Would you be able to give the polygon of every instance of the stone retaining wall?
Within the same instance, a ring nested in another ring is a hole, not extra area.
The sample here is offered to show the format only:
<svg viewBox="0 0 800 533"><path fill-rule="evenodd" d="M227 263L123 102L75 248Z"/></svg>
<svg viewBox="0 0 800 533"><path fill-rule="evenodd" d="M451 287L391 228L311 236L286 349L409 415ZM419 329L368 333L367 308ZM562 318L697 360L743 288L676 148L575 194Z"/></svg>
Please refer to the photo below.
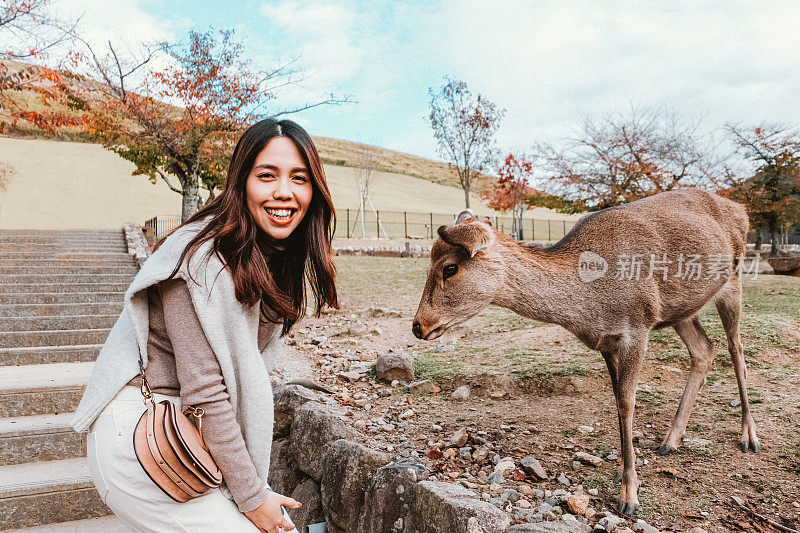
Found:
<svg viewBox="0 0 800 533"><path fill-rule="evenodd" d="M143 232L142 227L132 223L125 223L123 227L125 238L128 248L128 253L136 258L140 268L152 253L150 246Z"/></svg>
<svg viewBox="0 0 800 533"><path fill-rule="evenodd" d="M274 490L303 502L304 506L289 513L300 532L305 526L325 521L330 533L502 533L511 525L508 516L492 504L476 499L472 492L459 485L429 480L426 466L410 461L393 462L388 454L370 449L352 440L353 432L348 422L331 408L322 403L320 395L299 385L282 385L275 388L275 425L269 482Z"/></svg>

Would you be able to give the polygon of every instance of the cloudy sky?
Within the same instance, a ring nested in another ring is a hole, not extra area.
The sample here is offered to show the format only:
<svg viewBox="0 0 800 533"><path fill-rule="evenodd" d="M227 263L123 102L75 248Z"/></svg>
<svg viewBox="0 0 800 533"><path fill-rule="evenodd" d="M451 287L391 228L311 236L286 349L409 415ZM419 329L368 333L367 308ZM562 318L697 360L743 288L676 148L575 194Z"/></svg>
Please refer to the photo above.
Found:
<svg viewBox="0 0 800 533"><path fill-rule="evenodd" d="M141 0L60 0L60 7L82 15L81 31L93 41L184 40L189 29L234 28L246 47L248 56L265 67L294 59L305 69L305 81L280 93L280 102L288 106L325 97L328 93L351 96L356 103L312 110L292 116L313 134L365 142L434 158L437 148L428 123L428 88L440 86L446 74L465 80L471 89L508 110L497 139L502 149L524 150L537 141L555 141L569 135L584 116L597 116L634 107L669 107L688 119L700 119L708 131L730 122L748 124L759 122L800 124L800 2L719 1L715 2L549 1L524 2L462 1L327 1Z"/></svg>

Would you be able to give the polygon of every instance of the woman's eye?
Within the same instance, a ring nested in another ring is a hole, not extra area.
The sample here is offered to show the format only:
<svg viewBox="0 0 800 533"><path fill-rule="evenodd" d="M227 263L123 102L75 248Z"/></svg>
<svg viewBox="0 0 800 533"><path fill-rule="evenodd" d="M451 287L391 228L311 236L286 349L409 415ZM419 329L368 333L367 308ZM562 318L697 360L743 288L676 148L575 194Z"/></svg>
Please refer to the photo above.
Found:
<svg viewBox="0 0 800 533"><path fill-rule="evenodd" d="M298 175L293 176L293 179L303 182L307 182L308 181L308 177L305 175L300 174Z"/></svg>
<svg viewBox="0 0 800 533"><path fill-rule="evenodd" d="M258 177L262 179L274 179L275 177L273 174L269 173L262 173L264 174L259 174Z"/></svg>
<svg viewBox="0 0 800 533"><path fill-rule="evenodd" d="M458 269L458 266L454 264L449 264L451 265L446 265L443 269L443 279L446 279L452 276L457 273Z"/></svg>

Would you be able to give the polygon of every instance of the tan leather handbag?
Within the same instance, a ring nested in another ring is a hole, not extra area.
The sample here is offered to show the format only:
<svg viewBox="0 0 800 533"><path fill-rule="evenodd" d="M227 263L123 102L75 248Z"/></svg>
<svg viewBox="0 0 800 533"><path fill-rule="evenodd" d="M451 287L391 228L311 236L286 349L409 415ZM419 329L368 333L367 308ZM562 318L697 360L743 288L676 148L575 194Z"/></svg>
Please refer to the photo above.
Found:
<svg viewBox="0 0 800 533"><path fill-rule="evenodd" d="M143 363L140 356L140 366L142 382L141 389L147 409L140 418L135 428L133 436L134 449L139 462L152 481L175 501L184 502L203 494L209 489L218 487L222 481L222 475L203 440L202 427L203 409L189 406L181 414L172 402L166 400L156 403L145 376ZM190 420L190 416L197 421L197 426Z"/></svg>

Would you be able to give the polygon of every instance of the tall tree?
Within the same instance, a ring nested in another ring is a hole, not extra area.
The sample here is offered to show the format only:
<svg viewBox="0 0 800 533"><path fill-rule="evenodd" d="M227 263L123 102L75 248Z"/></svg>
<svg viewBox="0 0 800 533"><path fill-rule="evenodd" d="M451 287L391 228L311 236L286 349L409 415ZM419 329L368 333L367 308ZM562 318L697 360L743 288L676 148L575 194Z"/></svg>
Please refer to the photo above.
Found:
<svg viewBox="0 0 800 533"><path fill-rule="evenodd" d="M536 182L534 187L551 194L542 196L538 205L546 205L565 212L600 209L626 203L658 193L686 186L710 185L714 183L717 164L713 159L710 141L698 131L698 124L686 124L679 120L675 113L663 109L642 111L632 108L629 114L613 113L599 120L585 119L575 137L567 140L563 149L558 149L550 144L538 144L535 149L543 164L543 169L549 176Z"/></svg>
<svg viewBox="0 0 800 533"><path fill-rule="evenodd" d="M797 129L774 125L745 128L728 124L725 129L735 145L735 154L745 164L739 167L729 166L726 186L721 193L746 206L753 227L767 230L771 237L771 256L779 253L779 234L782 228L792 224L800 223L800 134Z"/></svg>
<svg viewBox="0 0 800 533"><path fill-rule="evenodd" d="M77 21L64 19L55 15L51 8L52 0L3 0L0 4L0 54L0 60L43 61L61 45L72 39ZM56 96L52 93L53 84L61 79L58 71L44 66L10 61L0 61L0 132L4 132L21 120L29 121L50 132L60 126L77 124L77 119L59 112L32 109L27 99L18 97L19 91L28 90L46 105ZM0 191L5 190L14 169L9 165L0 162Z"/></svg>
<svg viewBox="0 0 800 533"><path fill-rule="evenodd" d="M300 79L289 63L267 70L256 69L244 55L244 47L234 37L233 31L223 30L218 32L190 32L187 47L171 47L161 44L143 46L137 53L124 55L110 41L104 53L98 53L89 46L85 55L88 76L102 83L102 95L97 97L97 85L73 84L65 88L69 99L86 111L85 130L97 137L104 146L136 165L133 175L147 175L153 184L160 179L172 190L182 195L182 217L187 218L199 209L201 185L213 195L215 190L224 186L226 166L239 131L264 117L275 117L326 104L338 104L349 100L333 97L291 108L278 108L274 106L279 88L297 83ZM168 64L160 69L150 68L155 59L163 60L166 52Z"/></svg>
<svg viewBox="0 0 800 533"><path fill-rule="evenodd" d="M537 192L528 185L529 181L534 172L534 162L533 158L524 154L516 155L509 153L503 162L497 169L498 177L494 179L488 178L493 182L481 192L482 198L486 200L489 207L498 211L511 211L513 220L512 225L512 235L519 240L524 239L522 219L525 211L529 209L534 198L538 196Z"/></svg>
<svg viewBox="0 0 800 533"><path fill-rule="evenodd" d="M430 103L430 112L429 119L437 142L440 155L448 160L456 169L465 197L466 209L470 208L471 178L493 160L494 138L505 112L479 94L474 98L465 82L445 76L445 84L436 91L429 87Z"/></svg>
<svg viewBox="0 0 800 533"><path fill-rule="evenodd" d="M375 156L372 147L362 144L357 147L356 164L354 175L359 192L360 201L359 208L359 215L361 223L362 234L362 238L366 237L365 215L366 203L369 199L369 192L372 181L375 164Z"/></svg>

